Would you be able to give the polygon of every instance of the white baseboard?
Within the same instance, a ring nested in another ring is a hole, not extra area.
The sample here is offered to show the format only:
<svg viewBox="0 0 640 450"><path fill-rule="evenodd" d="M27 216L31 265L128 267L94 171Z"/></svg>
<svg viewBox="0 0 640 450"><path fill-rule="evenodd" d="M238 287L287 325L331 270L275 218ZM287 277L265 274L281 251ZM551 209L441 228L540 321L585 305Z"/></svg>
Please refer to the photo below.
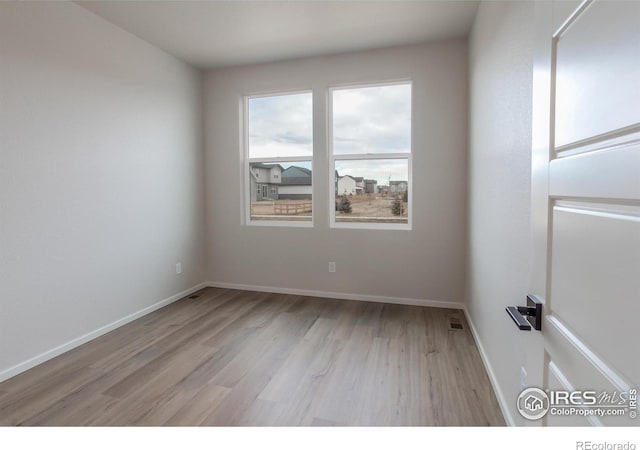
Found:
<svg viewBox="0 0 640 450"><path fill-rule="evenodd" d="M222 282L209 282L207 286L212 287L232 289L252 291L274 293L326 298L362 301L408 305L456 309L460 310L463 309L463 304L458 302L442 301L396 297L389 297L364 294L344 293L328 291L297 289L267 286L252 285Z"/></svg>
<svg viewBox="0 0 640 450"><path fill-rule="evenodd" d="M478 334L470 315L465 305L463 309L467 322L469 326L489 378L505 421L508 426L517 426L507 405L503 392L498 383L497 378L490 363L487 355Z"/></svg>
<svg viewBox="0 0 640 450"><path fill-rule="evenodd" d="M174 302L209 285L209 283L203 282L193 287L183 291L115 321L45 352L7 369L0 372L0 382L4 381L30 369L51 359L105 334L113 330Z"/></svg>

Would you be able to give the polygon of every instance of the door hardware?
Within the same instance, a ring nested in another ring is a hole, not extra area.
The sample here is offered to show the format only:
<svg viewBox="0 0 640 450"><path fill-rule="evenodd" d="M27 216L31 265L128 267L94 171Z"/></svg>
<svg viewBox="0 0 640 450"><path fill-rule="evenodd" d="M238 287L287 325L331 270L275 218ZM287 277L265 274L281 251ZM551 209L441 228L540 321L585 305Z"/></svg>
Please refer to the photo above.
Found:
<svg viewBox="0 0 640 450"><path fill-rule="evenodd" d="M530 331L532 327L537 330L541 330L542 320L542 301L536 296L530 293L527 297L527 306L510 306L506 308L506 311L516 324L520 330Z"/></svg>

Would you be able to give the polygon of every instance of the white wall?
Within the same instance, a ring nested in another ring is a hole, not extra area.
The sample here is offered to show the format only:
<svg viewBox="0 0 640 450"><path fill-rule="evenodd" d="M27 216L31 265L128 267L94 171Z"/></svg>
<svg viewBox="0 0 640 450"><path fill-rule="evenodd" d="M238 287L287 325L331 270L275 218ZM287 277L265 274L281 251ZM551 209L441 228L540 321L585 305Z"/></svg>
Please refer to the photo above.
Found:
<svg viewBox="0 0 640 450"><path fill-rule="evenodd" d="M338 185L336 194L338 195L351 194L355 195L356 191L356 184L355 180L348 176L343 176L338 179Z"/></svg>
<svg viewBox="0 0 640 450"><path fill-rule="evenodd" d="M207 245L209 261L209 279L216 282L428 300L455 302L463 302L466 228L467 48L465 39L438 43L215 70L207 73L205 84L205 141L207 224ZM329 213L326 138L326 87L333 84L405 78L412 78L414 106L413 231L396 231L328 229ZM241 164L240 135L241 99L244 94L314 88L314 206L315 228L246 227L241 225ZM337 261L337 273L328 274L327 261Z"/></svg>
<svg viewBox="0 0 640 450"><path fill-rule="evenodd" d="M312 195L313 191L312 186L304 185L282 185L278 187L278 193L284 195Z"/></svg>
<svg viewBox="0 0 640 450"><path fill-rule="evenodd" d="M199 74L174 58L70 2L0 2L0 379L28 366L21 363L204 281L203 275L203 193L201 135L201 82ZM175 276L174 263L183 261L183 275Z"/></svg>
<svg viewBox="0 0 640 450"><path fill-rule="evenodd" d="M468 191L469 211L466 306L498 386L497 393L507 410L507 416L518 422L521 420L514 407L520 390L520 367L526 363L526 333L519 332L505 311L505 307L511 305L524 305L530 267L530 199L533 36L533 4L529 2L481 2L470 38L470 92L469 187Z"/></svg>

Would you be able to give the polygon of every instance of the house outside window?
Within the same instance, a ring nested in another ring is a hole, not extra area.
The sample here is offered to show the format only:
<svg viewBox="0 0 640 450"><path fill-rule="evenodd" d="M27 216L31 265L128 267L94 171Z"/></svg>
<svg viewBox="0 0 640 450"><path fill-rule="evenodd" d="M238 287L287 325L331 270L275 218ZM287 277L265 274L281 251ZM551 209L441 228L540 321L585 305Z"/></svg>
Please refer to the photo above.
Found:
<svg viewBox="0 0 640 450"><path fill-rule="evenodd" d="M330 162L330 174L335 178L330 184L330 226L336 228L364 228L411 229L411 161L412 157L411 130L411 82L399 82L373 85L331 88L329 92Z"/></svg>
<svg viewBox="0 0 640 450"><path fill-rule="evenodd" d="M329 226L333 228L411 229L412 93L411 81L400 81L364 85L328 87L328 119L329 173L319 174L329 178ZM293 226L313 226L313 132L312 91L246 96L244 100L245 125L244 130L245 192L244 223L248 225Z"/></svg>
<svg viewBox="0 0 640 450"><path fill-rule="evenodd" d="M312 226L312 160L313 156L312 115L312 92L296 92L251 96L245 97L245 147L246 175L245 222L250 225L263 225Z"/></svg>

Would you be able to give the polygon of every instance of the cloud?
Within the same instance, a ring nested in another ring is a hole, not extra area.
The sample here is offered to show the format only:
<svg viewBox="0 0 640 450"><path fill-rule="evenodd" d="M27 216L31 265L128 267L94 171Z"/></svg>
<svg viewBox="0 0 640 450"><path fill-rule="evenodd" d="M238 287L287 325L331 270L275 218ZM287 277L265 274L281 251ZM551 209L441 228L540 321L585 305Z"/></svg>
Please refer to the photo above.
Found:
<svg viewBox="0 0 640 450"><path fill-rule="evenodd" d="M407 84L360 88L338 89L333 91L333 146L335 154L353 154L371 153L375 154L391 152L405 153L410 152L411 140L411 86Z"/></svg>
<svg viewBox="0 0 640 450"><path fill-rule="evenodd" d="M338 89L332 91L333 113L333 144L335 155L355 154L408 153L411 147L411 86L406 84L373 87ZM251 158L299 156L308 156L311 160L313 153L312 93L301 93L249 98L249 149ZM336 160L336 168L340 175L349 175L377 180L379 184L387 184L389 180L408 180L408 162L402 159L386 159L382 160ZM311 168L311 163L282 163L284 167L295 165Z"/></svg>
<svg viewBox="0 0 640 450"><path fill-rule="evenodd" d="M254 158L292 156L312 156L313 141L312 132L312 93L300 93L274 96L250 98L248 102L249 106L248 112L249 122L249 157Z"/></svg>
<svg viewBox="0 0 640 450"><path fill-rule="evenodd" d="M285 169L291 166L295 166L305 168L311 170L312 170L312 162L310 161L299 161L297 162L280 162L279 164Z"/></svg>

